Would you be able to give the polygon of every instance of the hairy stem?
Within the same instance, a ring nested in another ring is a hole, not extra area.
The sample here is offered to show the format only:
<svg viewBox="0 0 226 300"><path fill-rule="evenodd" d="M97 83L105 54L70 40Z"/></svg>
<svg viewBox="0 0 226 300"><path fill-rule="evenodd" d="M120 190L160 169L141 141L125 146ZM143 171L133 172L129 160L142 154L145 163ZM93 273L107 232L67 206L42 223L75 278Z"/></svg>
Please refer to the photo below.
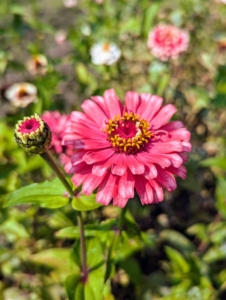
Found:
<svg viewBox="0 0 226 300"><path fill-rule="evenodd" d="M48 164L54 171L65 187L70 196L71 200L77 194L77 190L73 191L72 188L65 177L63 173L58 166L49 151L45 151L47 152L40 154L40 155ZM76 211L80 235L80 247L82 262L82 274L84 281L86 278L88 273L86 259L86 250L85 243L84 226L82 216L80 211Z"/></svg>

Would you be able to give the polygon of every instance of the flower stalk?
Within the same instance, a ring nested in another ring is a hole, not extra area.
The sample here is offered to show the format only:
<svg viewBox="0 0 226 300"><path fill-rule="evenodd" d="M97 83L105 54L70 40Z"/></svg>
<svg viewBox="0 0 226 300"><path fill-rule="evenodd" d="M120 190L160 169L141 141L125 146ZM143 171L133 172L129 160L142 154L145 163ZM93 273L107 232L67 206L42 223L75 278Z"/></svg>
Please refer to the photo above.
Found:
<svg viewBox="0 0 226 300"><path fill-rule="evenodd" d="M41 154L40 155L54 171L63 184L67 190L68 194L69 192L70 199L73 199L74 195L75 195L77 190L73 191L70 185L66 179L64 175L56 163L49 151L47 149L47 151ZM87 265L86 260L86 248L85 243L84 226L82 216L80 211L76 211L78 224L80 235L80 247L82 263L82 280L86 280L88 273Z"/></svg>

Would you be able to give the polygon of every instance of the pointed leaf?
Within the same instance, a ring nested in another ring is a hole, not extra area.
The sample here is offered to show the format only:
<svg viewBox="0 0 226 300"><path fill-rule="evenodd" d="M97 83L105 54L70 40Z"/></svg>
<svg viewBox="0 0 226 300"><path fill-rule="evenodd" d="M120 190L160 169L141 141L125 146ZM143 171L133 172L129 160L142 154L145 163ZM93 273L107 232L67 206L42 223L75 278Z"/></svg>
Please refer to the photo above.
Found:
<svg viewBox="0 0 226 300"><path fill-rule="evenodd" d="M49 208L58 208L66 205L68 201L68 197L65 196L65 188L58 178L52 181L46 181L42 183L35 183L19 189L12 193L8 199L5 202L4 207L8 207L16 205L33 204L38 205L42 207Z"/></svg>

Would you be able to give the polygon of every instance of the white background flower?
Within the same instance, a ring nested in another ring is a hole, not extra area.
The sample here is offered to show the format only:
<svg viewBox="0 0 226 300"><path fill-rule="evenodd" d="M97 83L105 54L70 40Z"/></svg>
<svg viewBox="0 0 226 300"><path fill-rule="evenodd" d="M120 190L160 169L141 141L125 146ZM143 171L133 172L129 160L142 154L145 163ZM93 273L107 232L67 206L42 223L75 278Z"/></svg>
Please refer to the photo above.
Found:
<svg viewBox="0 0 226 300"><path fill-rule="evenodd" d="M23 82L21 83L17 83L13 84L6 90L5 95L5 96L12 104L13 105L17 107L25 107L29 104L37 101L37 87L30 83Z"/></svg>
<svg viewBox="0 0 226 300"><path fill-rule="evenodd" d="M112 43L98 43L94 45L93 46L90 50L91 59L94 64L99 65L111 65L115 63L119 59L121 55L121 51L116 44Z"/></svg>

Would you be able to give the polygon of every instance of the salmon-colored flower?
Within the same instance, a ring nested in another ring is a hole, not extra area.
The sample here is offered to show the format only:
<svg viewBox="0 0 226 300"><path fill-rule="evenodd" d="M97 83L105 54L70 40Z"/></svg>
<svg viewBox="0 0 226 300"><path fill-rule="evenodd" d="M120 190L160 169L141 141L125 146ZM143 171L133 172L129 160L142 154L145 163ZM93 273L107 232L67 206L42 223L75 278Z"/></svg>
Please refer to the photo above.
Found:
<svg viewBox="0 0 226 300"><path fill-rule="evenodd" d="M129 199L134 197L134 189L139 196L142 204L156 203L163 200L163 186L172 192L176 187L175 174L184 179L186 175L186 168L182 165L186 160L186 153L191 150L189 131L185 129L182 122L176 121L168 123L172 116L176 112L176 108L170 104L162 107L163 99L157 96L148 94L139 94L135 92L127 92L124 107L113 89L106 90L103 97L95 95L81 105L85 113L74 111L71 115L71 119L64 140L64 145L72 145L76 150L71 159L72 167L65 170L69 173L74 173L72 180L76 186L82 185L82 192L89 195L97 188L97 202L108 205L113 198L113 205L124 207Z"/></svg>
<svg viewBox="0 0 226 300"><path fill-rule="evenodd" d="M152 54L160 59L160 60L165 61L171 58L175 58L181 53L187 50L189 41L189 36L187 32L176 27L172 25L167 25L161 24L159 25L158 25L152 30L149 33L147 44L148 48L151 50Z"/></svg>
<svg viewBox="0 0 226 300"><path fill-rule="evenodd" d="M37 88L33 84L25 82L20 82L22 83L16 83L11 85L5 92L5 96L12 104L13 105L17 107L21 107L23 108L29 105L30 103L38 101L37 100Z"/></svg>

